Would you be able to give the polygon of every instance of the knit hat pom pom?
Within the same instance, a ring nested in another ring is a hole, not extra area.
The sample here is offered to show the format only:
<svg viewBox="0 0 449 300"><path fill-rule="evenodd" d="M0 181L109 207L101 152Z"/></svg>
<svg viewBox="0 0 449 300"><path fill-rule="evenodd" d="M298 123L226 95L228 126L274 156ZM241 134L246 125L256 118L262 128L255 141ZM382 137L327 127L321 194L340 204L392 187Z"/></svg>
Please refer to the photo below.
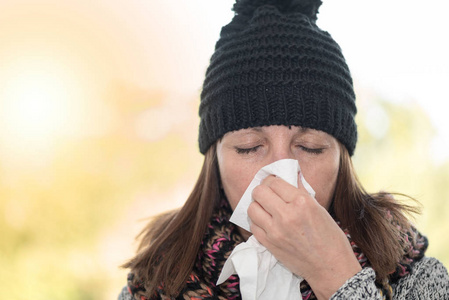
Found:
<svg viewBox="0 0 449 300"><path fill-rule="evenodd" d="M252 16L255 10L261 6L266 5L270 5L274 6L278 8L280 12L287 13L298 12L303 14L307 16L312 20L317 20L317 16L318 10L322 3L321 0L236 0L233 9L236 14Z"/></svg>

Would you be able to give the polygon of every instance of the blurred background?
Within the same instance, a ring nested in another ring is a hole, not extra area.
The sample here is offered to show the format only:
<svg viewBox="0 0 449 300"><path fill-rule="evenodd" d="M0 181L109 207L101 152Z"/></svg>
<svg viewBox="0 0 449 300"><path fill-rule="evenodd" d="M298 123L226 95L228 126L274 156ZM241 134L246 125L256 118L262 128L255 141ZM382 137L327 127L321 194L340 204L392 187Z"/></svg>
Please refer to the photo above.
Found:
<svg viewBox="0 0 449 300"><path fill-rule="evenodd" d="M132 256L137 245L134 238L151 216L183 204L197 177L202 161L197 144L199 94L204 74L222 25L230 21L233 0L134 0L122 1L88 0L0 0L0 299L115 299L126 280L127 271L118 267ZM318 24L340 43L354 77L359 111L357 118L360 136L354 159L361 180L369 191L385 190L406 193L423 203L423 213L413 221L430 239L429 254L449 265L449 98L446 87L449 83L448 5L444 0L414 1L371 1L342 0L325 2L320 11Z"/></svg>

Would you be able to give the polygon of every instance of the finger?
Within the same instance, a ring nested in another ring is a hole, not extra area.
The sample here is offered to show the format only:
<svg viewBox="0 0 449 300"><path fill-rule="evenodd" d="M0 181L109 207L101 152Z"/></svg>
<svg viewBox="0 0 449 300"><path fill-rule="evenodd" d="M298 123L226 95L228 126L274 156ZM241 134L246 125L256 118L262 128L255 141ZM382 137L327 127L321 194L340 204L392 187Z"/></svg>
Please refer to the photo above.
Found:
<svg viewBox="0 0 449 300"><path fill-rule="evenodd" d="M309 195L303 186L299 189L280 178L271 176L265 179L261 184L267 186L281 199L286 203L290 203L300 196Z"/></svg>
<svg viewBox="0 0 449 300"><path fill-rule="evenodd" d="M255 225L265 230L270 227L272 216L265 210L263 208L260 204L256 202L252 202L248 208L247 212L252 224L250 225Z"/></svg>
<svg viewBox="0 0 449 300"><path fill-rule="evenodd" d="M252 233L259 243L265 246L266 248L267 244L267 235L266 231L262 228L253 223L250 228Z"/></svg>
<svg viewBox="0 0 449 300"><path fill-rule="evenodd" d="M265 185L260 185L253 189L252 198L267 212L271 215L276 215L279 211L281 205L285 204L285 201L278 196L269 186Z"/></svg>

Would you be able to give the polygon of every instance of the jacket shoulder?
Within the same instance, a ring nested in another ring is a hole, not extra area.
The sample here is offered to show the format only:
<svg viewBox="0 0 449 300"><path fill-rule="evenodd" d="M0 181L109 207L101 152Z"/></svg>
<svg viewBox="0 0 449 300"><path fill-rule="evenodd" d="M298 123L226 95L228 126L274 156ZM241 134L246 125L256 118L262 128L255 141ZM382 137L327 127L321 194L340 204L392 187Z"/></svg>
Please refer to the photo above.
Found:
<svg viewBox="0 0 449 300"><path fill-rule="evenodd" d="M395 299L449 299L449 278L448 271L441 262L434 258L430 257L423 257L422 259L416 262L413 266L411 274L399 280L393 287Z"/></svg>
<svg viewBox="0 0 449 300"><path fill-rule="evenodd" d="M131 294L129 292L127 286L125 286L121 291L118 297L118 300L132 300L133 298Z"/></svg>

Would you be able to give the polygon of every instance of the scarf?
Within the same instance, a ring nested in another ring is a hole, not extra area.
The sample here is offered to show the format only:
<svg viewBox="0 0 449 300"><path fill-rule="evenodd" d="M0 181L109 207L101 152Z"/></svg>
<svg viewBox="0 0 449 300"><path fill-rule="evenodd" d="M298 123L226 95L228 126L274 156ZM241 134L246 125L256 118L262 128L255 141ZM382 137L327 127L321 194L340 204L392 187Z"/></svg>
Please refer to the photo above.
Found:
<svg viewBox="0 0 449 300"><path fill-rule="evenodd" d="M220 274L222 267L234 248L243 241L235 225L228 221L232 213L227 200L223 200L213 215L207 227L195 265L190 275L187 279L185 286L177 298L171 298L164 295L163 284L159 286L154 294L148 295L144 287L144 283L132 273L128 273L128 290L134 299L145 300L180 300L188 299L195 300L204 299L237 300L241 299L239 287L239 279L237 275L233 275L225 282L218 286L215 284ZM419 233L413 226L411 231L405 233L405 254L402 259L397 265L396 270L390 275L388 284L378 285L384 299L391 298L391 285L411 272L413 263L421 259L428 246L427 238ZM370 263L361 250L352 240L348 231L343 229L359 262L362 268L371 267ZM303 300L314 300L316 297L307 282L303 280L300 287Z"/></svg>

